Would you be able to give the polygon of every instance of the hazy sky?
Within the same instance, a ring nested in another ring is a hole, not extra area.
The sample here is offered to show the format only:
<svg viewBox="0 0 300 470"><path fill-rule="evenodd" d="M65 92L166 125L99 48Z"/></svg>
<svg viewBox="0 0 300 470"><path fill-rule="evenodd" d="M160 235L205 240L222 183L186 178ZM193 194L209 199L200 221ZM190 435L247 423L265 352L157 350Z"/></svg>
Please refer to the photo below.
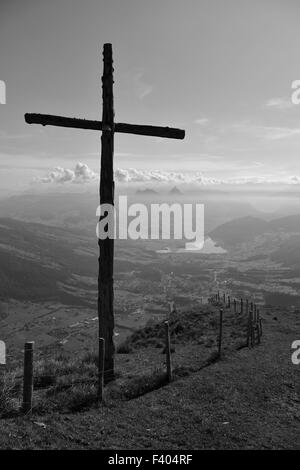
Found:
<svg viewBox="0 0 300 470"><path fill-rule="evenodd" d="M300 78L300 0L92 0L0 0L0 79L7 83L6 105L0 103L0 183L2 191L26 188L36 177L55 183L57 174L59 179L79 180L83 169L83 181L99 171L100 149L100 134L92 131L69 130L27 125L24 121L24 112L35 112L101 119L102 43L112 42L115 62L115 103L116 121L145 124L172 125L186 129L186 139L182 141L116 134L115 143L115 167L123 170L118 173L120 179L168 178L169 172L176 172L176 179L182 173L200 173L207 179L250 178L285 179L293 176L296 183L300 174L300 105L291 105L291 82ZM47 177L48 173L55 167L61 168ZM84 166L75 166L80 161L92 170Z"/></svg>

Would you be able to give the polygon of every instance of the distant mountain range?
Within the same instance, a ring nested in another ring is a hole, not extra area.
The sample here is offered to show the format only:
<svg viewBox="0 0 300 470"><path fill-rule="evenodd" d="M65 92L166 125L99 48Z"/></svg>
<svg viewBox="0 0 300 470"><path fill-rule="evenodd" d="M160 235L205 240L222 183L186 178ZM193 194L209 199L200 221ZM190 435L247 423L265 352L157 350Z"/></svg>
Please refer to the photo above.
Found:
<svg viewBox="0 0 300 470"><path fill-rule="evenodd" d="M156 195L160 194L156 191L150 188L147 188L143 189L138 189L136 192L137 195Z"/></svg>
<svg viewBox="0 0 300 470"><path fill-rule="evenodd" d="M84 227L91 224L95 225L96 219L96 209L99 203L98 194L88 193L59 193L37 194L27 194L15 196L0 201L0 217L5 217L50 225L61 226L66 228L75 226Z"/></svg>
<svg viewBox="0 0 300 470"><path fill-rule="evenodd" d="M274 219L269 222L269 226L271 230L278 231L282 231L291 233L292 232L300 232L300 214L295 214L297 215L290 215L285 217L277 218L279 219Z"/></svg>
<svg viewBox="0 0 300 470"><path fill-rule="evenodd" d="M260 248L265 246L266 252L270 252L271 259L286 266L293 268L294 267L300 268L300 214L298 214L271 220L268 222L256 217L245 217L236 219L221 225L210 232L210 237L217 243L224 248L233 250L243 243L249 244L259 239L260 241Z"/></svg>
<svg viewBox="0 0 300 470"><path fill-rule="evenodd" d="M6 218L0 218L0 298L6 298L27 299L31 300L42 299L58 299L62 302L84 304L88 304L87 298L81 297L76 286L78 276L96 279L97 273L97 246L95 242L94 254L87 238L70 231L40 224L28 223Z"/></svg>
<svg viewBox="0 0 300 470"><path fill-rule="evenodd" d="M212 231L210 233L211 238L216 242L222 246L227 247L233 246L239 243L246 242L263 233L267 232L269 228L269 223L257 217L248 216L241 218L235 219L219 226Z"/></svg>
<svg viewBox="0 0 300 470"><path fill-rule="evenodd" d="M181 195L183 194L181 190L179 190L175 185L169 192L169 194L176 195Z"/></svg>
<svg viewBox="0 0 300 470"><path fill-rule="evenodd" d="M255 238L256 236L267 233L273 233L283 232L291 234L296 233L300 233L300 214L298 214L271 220L268 222L257 217L248 216L230 221L219 226L210 232L210 235L213 240L224 246L233 246L239 243L246 242Z"/></svg>
<svg viewBox="0 0 300 470"><path fill-rule="evenodd" d="M271 254L271 258L272 260L282 264L287 267L294 268L300 268L300 233L299 235L295 235L286 240L282 243L278 249ZM300 272L295 274L295 276L299 276Z"/></svg>
<svg viewBox="0 0 300 470"><path fill-rule="evenodd" d="M96 210L99 204L99 197L97 191L94 193L89 192L73 193L67 193L25 194L11 197L0 201L0 217L12 218L24 221L37 223L60 227L67 229L78 230L84 233L94 234L97 221ZM201 203L205 205L205 229L206 233L222 223L242 216L243 215L248 215L260 217L261 213L253 207L246 201L237 199L231 200L227 200L222 196L205 198L202 193L190 195L181 192L176 185L168 192L160 193L150 188L139 189L135 194L128 194L128 202L131 203L142 200L144 203L148 204L154 201L158 203L177 201L183 203Z"/></svg>
<svg viewBox="0 0 300 470"><path fill-rule="evenodd" d="M144 189L138 189L136 192L136 194L141 195L139 194L146 195L157 195L161 194L161 195L165 194L165 191L160 192L155 190L151 188L146 188ZM177 188L177 186L175 186L169 190L167 194L174 195L181 195L183 194L182 191Z"/></svg>

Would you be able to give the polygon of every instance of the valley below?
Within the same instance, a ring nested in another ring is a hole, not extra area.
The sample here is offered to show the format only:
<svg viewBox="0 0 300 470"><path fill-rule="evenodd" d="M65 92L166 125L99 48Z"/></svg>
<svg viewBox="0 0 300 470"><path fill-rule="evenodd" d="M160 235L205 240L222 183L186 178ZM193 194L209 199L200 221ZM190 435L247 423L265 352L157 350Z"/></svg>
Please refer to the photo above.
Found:
<svg viewBox="0 0 300 470"><path fill-rule="evenodd" d="M117 347L136 330L168 318L171 302L178 308L200 308L218 289L235 299L248 298L260 305L271 304L282 306L296 310L300 308L300 215L292 215L268 221L254 215L231 219L216 226L209 223L212 216L209 212L203 250L184 250L184 240L176 240L171 243L167 240L116 240L114 270L115 292L115 342ZM51 215L55 209L49 210L45 221L21 220L14 199L7 205L16 218L0 217L0 338L7 343L9 361L16 360L22 352L24 341L35 341L37 350L42 354L50 354L54 350L70 353L87 351L96 346L98 327L97 298L98 249L95 228L90 217L84 216L88 206L89 199L73 217L67 216L68 206L58 210L54 224ZM28 219L35 219L32 203L25 210ZM0 216L4 211L0 204ZM62 198L65 204L69 201Z"/></svg>

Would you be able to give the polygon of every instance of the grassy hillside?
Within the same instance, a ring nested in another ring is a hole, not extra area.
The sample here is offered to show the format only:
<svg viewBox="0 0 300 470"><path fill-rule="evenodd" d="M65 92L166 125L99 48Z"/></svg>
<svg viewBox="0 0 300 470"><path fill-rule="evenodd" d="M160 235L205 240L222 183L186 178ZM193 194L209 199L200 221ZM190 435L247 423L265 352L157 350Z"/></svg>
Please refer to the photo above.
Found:
<svg viewBox="0 0 300 470"><path fill-rule="evenodd" d="M52 382L37 385L36 401L42 389L48 396L48 409L37 408L31 418L13 417L0 420L0 448L69 449L239 449L300 449L299 426L300 415L299 408L299 368L291 363L291 343L296 339L300 324L299 313L291 310L283 311L269 306L263 313L263 326L264 332L261 344L253 349L236 348L236 343L227 341L231 336L232 327L231 314L227 311L228 321L225 326L227 347L220 361L206 361L203 352L207 349L207 357L215 352L213 329L208 331L207 327L215 317L216 312L213 308L201 313L205 320L196 321L196 311L191 314L189 323L185 329L188 312L182 314L183 329L177 335L175 329L180 323L180 314L172 321L174 350L173 357L174 368L177 372L172 383L148 392L143 388L146 379L164 371L164 363L161 345L153 345L151 341L159 336L159 327L154 326L141 331L126 343L133 351L117 355L117 380L105 388L105 402L99 407L93 403L93 392L92 385L95 367L93 355L72 363L52 363L52 372L57 376L56 391ZM67 409L71 401L79 400L80 396L86 398L75 412ZM65 401L65 413L53 407L54 402L61 405L69 396L69 404ZM80 390L76 384L76 380L85 379ZM125 393L134 389L140 391L140 395ZM180 373L179 365L185 363L184 373ZM45 364L39 363L38 367L45 372ZM198 341L201 335L207 338L203 341ZM194 338L189 332L197 331ZM157 353L154 361L153 354L156 349ZM145 341L140 341L142 333ZM161 357L161 364L156 360Z"/></svg>

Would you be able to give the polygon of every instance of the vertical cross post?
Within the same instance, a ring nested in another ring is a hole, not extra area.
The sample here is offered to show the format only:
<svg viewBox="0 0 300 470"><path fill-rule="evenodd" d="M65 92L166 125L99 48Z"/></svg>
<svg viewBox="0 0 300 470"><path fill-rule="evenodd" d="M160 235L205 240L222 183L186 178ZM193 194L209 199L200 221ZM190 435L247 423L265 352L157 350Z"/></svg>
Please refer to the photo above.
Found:
<svg viewBox="0 0 300 470"><path fill-rule="evenodd" d="M99 239L99 265L98 288L99 337L104 338L105 344L105 382L114 378L114 344L113 340L114 324L114 306L113 275L114 239L108 237L105 239ZM107 204L114 205L113 155L114 153L114 111L113 88L113 69L112 44L104 44L103 57L104 64L102 80L102 93L103 99L102 122L102 138L100 184L100 205ZM106 215L102 213L100 220Z"/></svg>
<svg viewBox="0 0 300 470"><path fill-rule="evenodd" d="M251 337L252 319L252 312L250 309L248 314L247 331L247 347L251 348L250 347L251 343Z"/></svg>

